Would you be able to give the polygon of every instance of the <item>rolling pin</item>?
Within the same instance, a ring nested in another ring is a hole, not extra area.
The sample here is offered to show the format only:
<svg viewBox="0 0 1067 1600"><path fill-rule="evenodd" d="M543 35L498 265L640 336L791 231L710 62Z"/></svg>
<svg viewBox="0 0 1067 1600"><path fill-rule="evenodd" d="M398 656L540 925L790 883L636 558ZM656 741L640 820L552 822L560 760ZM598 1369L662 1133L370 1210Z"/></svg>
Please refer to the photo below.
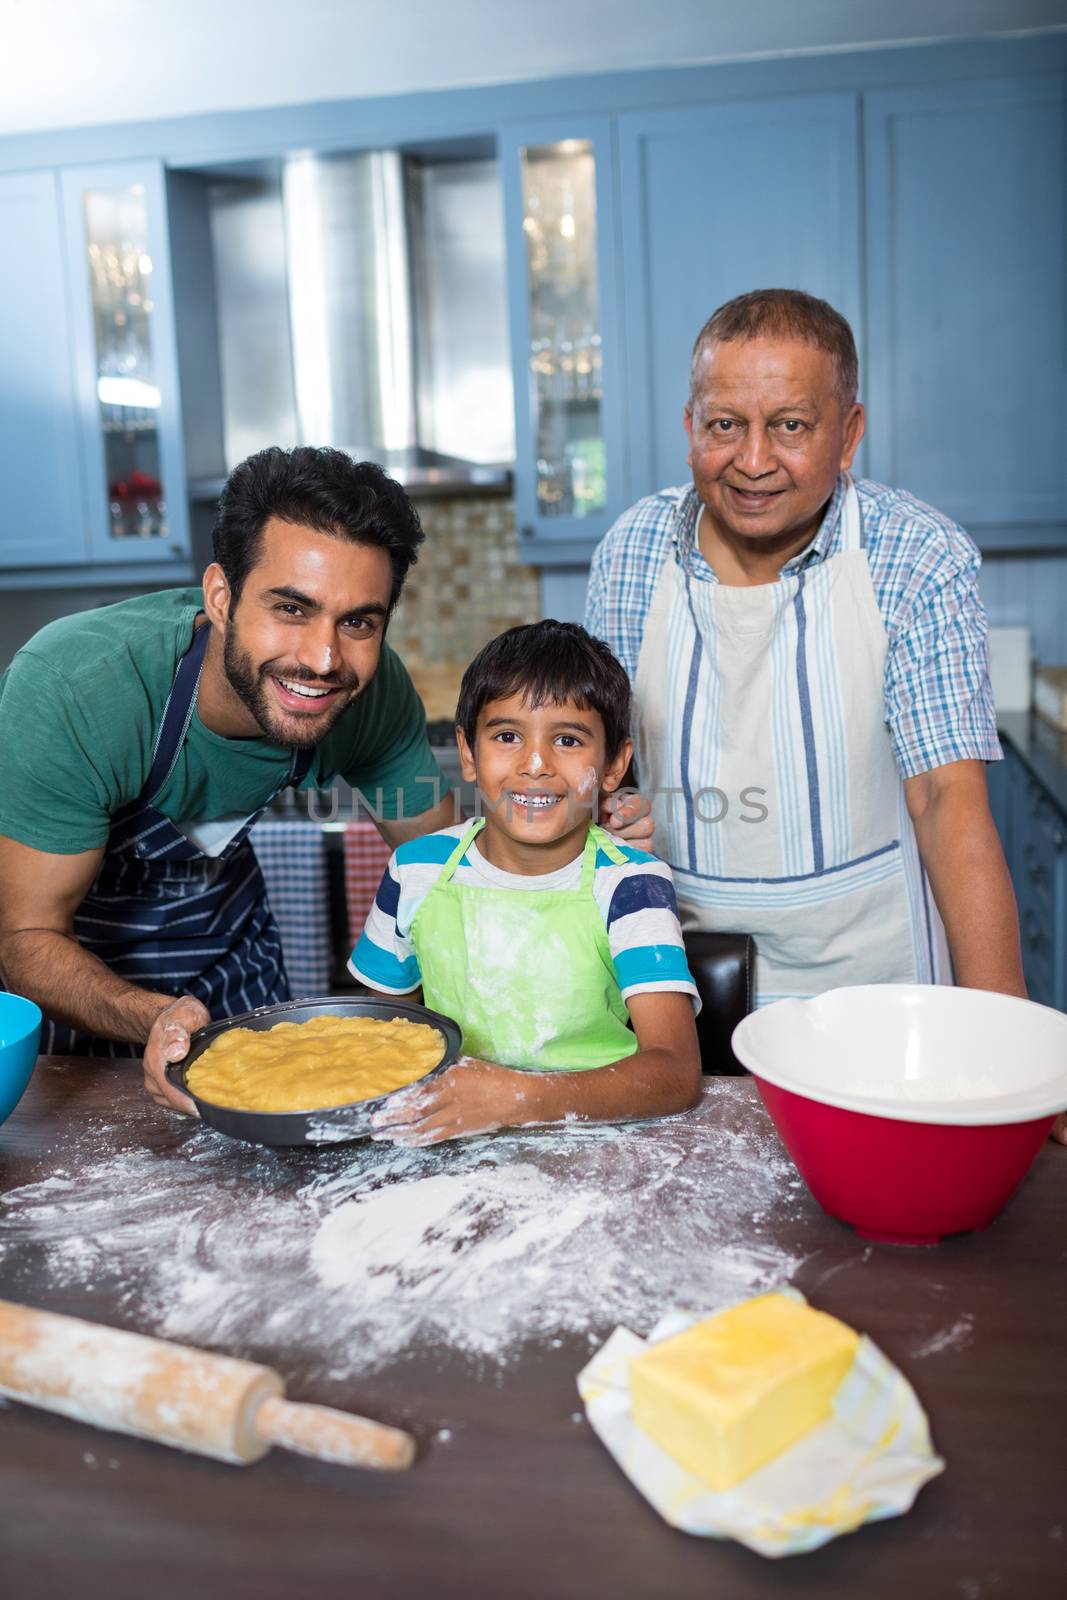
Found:
<svg viewBox="0 0 1067 1600"><path fill-rule="evenodd" d="M333 1409L285 1400L282 1378L269 1367L0 1300L0 1394L85 1422L242 1465L259 1460L273 1444L319 1459L343 1465L393 1470L407 1469L414 1459L414 1440L406 1432Z"/></svg>

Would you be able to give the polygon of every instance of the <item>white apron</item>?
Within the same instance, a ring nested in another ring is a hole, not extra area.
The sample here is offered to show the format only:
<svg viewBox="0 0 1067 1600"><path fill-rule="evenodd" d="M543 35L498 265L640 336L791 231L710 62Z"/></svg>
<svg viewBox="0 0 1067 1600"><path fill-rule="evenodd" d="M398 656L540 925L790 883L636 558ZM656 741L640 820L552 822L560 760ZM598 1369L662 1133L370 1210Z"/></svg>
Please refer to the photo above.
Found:
<svg viewBox="0 0 1067 1600"><path fill-rule="evenodd" d="M817 994L833 987L878 982L952 982L945 934L920 860L886 721L883 682L888 641L871 582L856 488L846 479L839 553L799 573L758 587L732 587L691 575L700 520L687 549L676 527L673 552L660 571L646 623L635 683L634 739L641 792L654 795L658 851L672 866L683 927L752 933L757 947L756 1003Z"/></svg>

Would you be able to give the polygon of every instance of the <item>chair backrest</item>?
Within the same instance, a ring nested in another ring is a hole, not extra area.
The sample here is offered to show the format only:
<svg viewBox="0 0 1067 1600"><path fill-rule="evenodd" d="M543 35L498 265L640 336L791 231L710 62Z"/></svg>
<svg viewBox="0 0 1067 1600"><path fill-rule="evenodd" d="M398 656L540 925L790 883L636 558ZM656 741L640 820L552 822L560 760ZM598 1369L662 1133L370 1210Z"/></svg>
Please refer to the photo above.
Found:
<svg viewBox="0 0 1067 1600"><path fill-rule="evenodd" d="M709 1075L746 1075L746 1070L734 1057L730 1042L734 1028L752 1009L755 946L751 935L690 930L684 934L686 956L702 1002L702 1009L696 1021L703 1071Z"/></svg>

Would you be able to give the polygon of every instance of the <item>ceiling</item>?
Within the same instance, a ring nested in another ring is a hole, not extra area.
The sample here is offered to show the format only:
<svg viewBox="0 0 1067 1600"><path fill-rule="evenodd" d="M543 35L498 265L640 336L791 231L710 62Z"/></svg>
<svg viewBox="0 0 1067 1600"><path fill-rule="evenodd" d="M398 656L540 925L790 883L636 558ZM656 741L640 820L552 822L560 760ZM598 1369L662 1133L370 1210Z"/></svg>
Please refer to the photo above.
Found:
<svg viewBox="0 0 1067 1600"><path fill-rule="evenodd" d="M0 0L0 134L204 112L469 86L580 73L625 70L1027 31L1067 25L1067 0L668 0L452 0L217 0Z"/></svg>

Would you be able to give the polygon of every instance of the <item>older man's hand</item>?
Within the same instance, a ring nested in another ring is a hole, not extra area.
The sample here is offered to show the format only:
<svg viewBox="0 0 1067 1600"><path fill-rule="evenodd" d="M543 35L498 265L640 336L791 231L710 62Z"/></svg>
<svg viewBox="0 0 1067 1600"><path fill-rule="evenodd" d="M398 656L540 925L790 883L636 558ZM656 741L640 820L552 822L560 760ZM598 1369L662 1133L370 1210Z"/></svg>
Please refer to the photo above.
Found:
<svg viewBox="0 0 1067 1600"><path fill-rule="evenodd" d="M145 1090L159 1106L198 1116L194 1102L174 1086L166 1077L166 1066L185 1058L189 1051L191 1034L211 1020L209 1012L201 1002L191 995L182 995L165 1007L156 1018L146 1043L143 1062Z"/></svg>
<svg viewBox="0 0 1067 1600"><path fill-rule="evenodd" d="M598 821L605 830L634 846L651 851L654 847L655 824L651 812L651 804L645 797L634 791L621 791L603 797L600 807Z"/></svg>

